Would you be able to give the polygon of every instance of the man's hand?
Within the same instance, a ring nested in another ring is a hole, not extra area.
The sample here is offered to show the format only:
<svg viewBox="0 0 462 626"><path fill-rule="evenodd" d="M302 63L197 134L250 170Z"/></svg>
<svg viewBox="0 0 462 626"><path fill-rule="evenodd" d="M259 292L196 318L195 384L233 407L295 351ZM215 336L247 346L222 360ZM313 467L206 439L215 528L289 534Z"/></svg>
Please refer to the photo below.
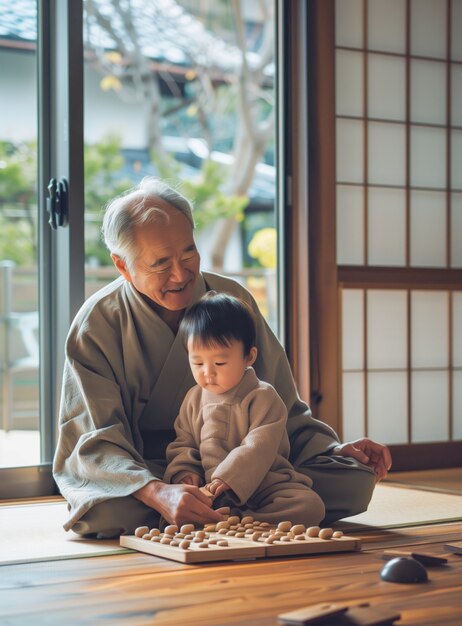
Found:
<svg viewBox="0 0 462 626"><path fill-rule="evenodd" d="M221 521L225 518L218 512L211 508L211 499L202 493L197 486L182 484L166 484L158 480L154 480L133 494L133 496L157 511L171 524L180 525L186 523L195 523L202 524Z"/></svg>
<svg viewBox="0 0 462 626"><path fill-rule="evenodd" d="M229 485L225 482L218 478L214 478L212 482L205 485L205 487L209 492L213 494L214 498L216 498L220 495L226 491L230 489Z"/></svg>
<svg viewBox="0 0 462 626"><path fill-rule="evenodd" d="M352 457L375 471L378 481L382 480L386 475L392 464L392 460L390 452L387 446L378 443L366 438L362 438L351 442L337 445L332 452L335 455L346 457Z"/></svg>

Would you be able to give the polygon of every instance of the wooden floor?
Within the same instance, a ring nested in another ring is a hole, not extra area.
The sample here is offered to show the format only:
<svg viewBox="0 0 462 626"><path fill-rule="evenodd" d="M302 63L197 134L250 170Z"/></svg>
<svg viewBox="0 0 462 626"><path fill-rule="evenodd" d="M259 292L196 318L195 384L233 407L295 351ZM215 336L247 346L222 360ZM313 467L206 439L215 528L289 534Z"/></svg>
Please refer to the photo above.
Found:
<svg viewBox="0 0 462 626"><path fill-rule="evenodd" d="M277 615L304 606L325 601L346 603L350 606L367 601L373 606L390 608L402 614L398 625L442 626L462 624L462 556L446 553L443 544L462 540L462 523L452 523L414 527L405 529L348 534L363 537L363 548L361 552L285 558L227 564L185 565L138 553L0 567L0 623L17 626L64 625L69 626L106 624L110 626L158 625L217 626L229 624L244 626L278 625ZM427 568L430 582L412 585L390 583L380 580L379 573L385 562L381 558L384 548L416 548L435 554L448 556L449 562L444 566Z"/></svg>
<svg viewBox="0 0 462 626"><path fill-rule="evenodd" d="M392 484L405 485L411 485L418 488L419 487L424 489L447 493L462 494L462 467L456 468L448 468L414 471L390 472L385 481Z"/></svg>

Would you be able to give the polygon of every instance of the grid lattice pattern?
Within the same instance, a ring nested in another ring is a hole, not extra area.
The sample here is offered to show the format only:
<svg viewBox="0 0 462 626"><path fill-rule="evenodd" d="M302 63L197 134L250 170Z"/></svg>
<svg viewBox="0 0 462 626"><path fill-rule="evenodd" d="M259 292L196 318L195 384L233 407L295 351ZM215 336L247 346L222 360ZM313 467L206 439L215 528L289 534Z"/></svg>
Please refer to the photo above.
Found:
<svg viewBox="0 0 462 626"><path fill-rule="evenodd" d="M462 362L461 339L462 317L462 285L453 279L462 266L462 38L462 0L336 0L336 120L337 260L340 275L342 267L357 268L354 284L348 282L348 271L342 275L340 295L341 305L343 434L347 439L365 435L392 444L453 441L462 439ZM384 285L382 268L394 269L400 281Z"/></svg>

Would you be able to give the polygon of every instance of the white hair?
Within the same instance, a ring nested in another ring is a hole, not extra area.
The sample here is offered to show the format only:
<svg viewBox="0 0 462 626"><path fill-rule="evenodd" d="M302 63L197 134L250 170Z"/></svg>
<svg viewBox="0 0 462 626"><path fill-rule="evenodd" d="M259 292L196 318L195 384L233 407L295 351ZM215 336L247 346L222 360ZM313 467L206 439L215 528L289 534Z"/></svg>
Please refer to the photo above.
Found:
<svg viewBox="0 0 462 626"><path fill-rule="evenodd" d="M183 214L194 229L191 203L179 192L157 178L148 176L143 178L138 185L112 200L107 205L103 219L102 230L103 239L109 251L125 261L129 269L133 272L137 254L135 239L135 231L136 227L153 221L160 216L169 219L162 202L169 204Z"/></svg>

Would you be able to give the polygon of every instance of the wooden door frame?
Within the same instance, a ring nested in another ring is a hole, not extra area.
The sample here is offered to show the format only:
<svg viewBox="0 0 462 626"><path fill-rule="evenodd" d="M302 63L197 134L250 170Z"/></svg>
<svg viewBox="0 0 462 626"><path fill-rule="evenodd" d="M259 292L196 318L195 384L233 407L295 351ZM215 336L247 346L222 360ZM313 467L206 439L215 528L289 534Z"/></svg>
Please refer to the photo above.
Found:
<svg viewBox="0 0 462 626"><path fill-rule="evenodd" d="M342 436L340 397L339 353L339 310L337 276L336 241L335 129L335 63L334 0L309 1L308 30L308 112L309 134L309 259L310 345L311 381L311 405L314 416L331 425Z"/></svg>
<svg viewBox="0 0 462 626"><path fill-rule="evenodd" d="M336 232L335 61L335 0L308 0L305 11L293 10L291 16L291 27L295 42L290 69L291 83L290 118L285 131L292 140L287 140L292 202L286 217L286 283L287 287L286 346L302 398L309 398L314 416L329 424L342 436L342 402L340 293L343 286L379 287L385 276L388 287L432 288L436 280L440 288L459 288L462 283L462 270L431 270L336 266ZM391 445L395 470L403 470L458 466L462 457L462 441ZM300 142L308 142L308 156L306 160Z"/></svg>

